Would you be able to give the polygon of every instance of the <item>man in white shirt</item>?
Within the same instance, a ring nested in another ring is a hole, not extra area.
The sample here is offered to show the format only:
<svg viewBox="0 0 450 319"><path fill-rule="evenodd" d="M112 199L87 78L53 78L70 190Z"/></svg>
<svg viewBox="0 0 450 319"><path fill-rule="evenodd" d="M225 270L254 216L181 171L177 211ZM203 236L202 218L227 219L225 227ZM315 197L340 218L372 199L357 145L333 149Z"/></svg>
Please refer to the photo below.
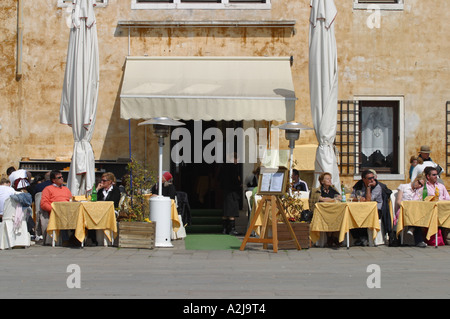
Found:
<svg viewBox="0 0 450 319"><path fill-rule="evenodd" d="M422 160L423 158L423 163L417 164L413 170L411 176L411 181L415 180L415 179L418 175L422 174L425 168L428 167L432 167L437 168L437 163L433 162L429 155L431 152L430 146L424 145L420 147L419 156Z"/></svg>
<svg viewBox="0 0 450 319"><path fill-rule="evenodd" d="M306 182L300 179L299 175L299 171L297 169L293 169L292 172L293 189L297 191L310 191Z"/></svg>
<svg viewBox="0 0 450 319"><path fill-rule="evenodd" d="M425 161L421 164L417 164L414 168L411 177L411 181L414 181L417 176L423 173L426 167L431 167L436 168L437 165L434 162L430 161Z"/></svg>

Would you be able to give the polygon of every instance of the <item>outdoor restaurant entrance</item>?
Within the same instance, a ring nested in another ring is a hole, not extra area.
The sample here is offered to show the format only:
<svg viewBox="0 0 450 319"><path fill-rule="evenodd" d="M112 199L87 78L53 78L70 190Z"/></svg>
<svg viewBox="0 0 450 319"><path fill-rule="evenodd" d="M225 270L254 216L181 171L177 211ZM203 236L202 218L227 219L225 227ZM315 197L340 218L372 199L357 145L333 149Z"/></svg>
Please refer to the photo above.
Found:
<svg viewBox="0 0 450 319"><path fill-rule="evenodd" d="M187 136L180 137L180 140L171 139L171 149L173 153L177 143L183 143L183 147L180 149L179 154L182 160L179 164L175 163L172 155L171 157L171 171L174 177L174 184L177 190L186 192L188 196L190 207L193 209L222 209L223 205L223 195L221 190L219 177L222 164L225 161L227 154L225 137L227 128L242 128L242 121L182 121L186 124L183 128L188 129L184 132L189 132L190 141L182 141ZM211 132L213 128L217 128L216 132L221 132L224 139L222 147L223 151L223 156L216 151L221 145L217 143L217 149L213 149L211 145L216 145L213 137L209 137L204 131ZM242 177L243 165L238 163L241 179ZM237 144L235 140L233 152L237 152ZM214 155L213 159L207 157L208 154ZM183 149L190 145L190 150ZM190 157L186 155L190 152Z"/></svg>

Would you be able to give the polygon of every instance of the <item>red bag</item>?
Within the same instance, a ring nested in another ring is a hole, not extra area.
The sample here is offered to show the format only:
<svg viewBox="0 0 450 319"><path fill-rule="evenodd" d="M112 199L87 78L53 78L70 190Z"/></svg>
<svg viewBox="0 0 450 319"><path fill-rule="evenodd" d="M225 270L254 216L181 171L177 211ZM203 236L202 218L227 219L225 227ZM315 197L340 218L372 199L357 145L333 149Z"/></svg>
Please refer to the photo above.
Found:
<svg viewBox="0 0 450 319"><path fill-rule="evenodd" d="M443 246L445 245L441 231L441 229L439 229L438 232L438 246ZM432 235L430 239L431 240L425 240L428 246L435 246L436 242L435 243L436 237L435 235Z"/></svg>

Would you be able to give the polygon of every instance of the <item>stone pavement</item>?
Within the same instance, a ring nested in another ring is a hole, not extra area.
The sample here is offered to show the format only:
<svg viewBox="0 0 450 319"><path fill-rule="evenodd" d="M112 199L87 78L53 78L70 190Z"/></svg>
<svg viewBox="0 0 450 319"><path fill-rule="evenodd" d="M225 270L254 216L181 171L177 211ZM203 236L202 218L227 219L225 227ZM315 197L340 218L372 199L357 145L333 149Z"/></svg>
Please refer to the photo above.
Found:
<svg viewBox="0 0 450 319"><path fill-rule="evenodd" d="M185 250L183 240L173 241L174 248L157 248L152 250L109 247L87 247L80 249L35 245L29 248L0 251L0 298L109 298L240 299L266 299L347 298L450 298L450 246L421 248L411 247L355 247L334 249L326 248L313 248L300 251L288 250L276 252L262 249L262 244L249 243L244 251L235 250L207 251L198 250L194 251Z"/></svg>

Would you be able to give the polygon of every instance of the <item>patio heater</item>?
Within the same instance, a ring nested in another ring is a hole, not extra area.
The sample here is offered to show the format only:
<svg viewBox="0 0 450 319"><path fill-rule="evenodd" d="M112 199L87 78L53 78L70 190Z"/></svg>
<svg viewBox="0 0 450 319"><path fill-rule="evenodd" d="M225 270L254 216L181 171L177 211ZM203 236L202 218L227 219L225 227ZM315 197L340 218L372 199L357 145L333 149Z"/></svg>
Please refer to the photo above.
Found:
<svg viewBox="0 0 450 319"><path fill-rule="evenodd" d="M285 130L285 138L289 141L290 155L290 164L289 181L289 185L293 184L292 183L293 158L293 151L295 147L295 141L299 139L301 130L312 130L312 128L306 126L300 123L296 122L287 122L287 123L277 126L277 128L284 130ZM291 193L291 188L289 188L289 193Z"/></svg>
<svg viewBox="0 0 450 319"><path fill-rule="evenodd" d="M158 195L150 197L149 204L150 211L149 218L150 220L156 222L155 241L155 247L174 247L171 243L171 199L162 195L162 174L163 152L164 140L169 134L171 126L179 126L184 125L184 123L165 117L158 117L139 123L138 126L145 125L153 125L154 133L158 138L159 152L159 167L158 172L159 176L158 185Z"/></svg>

